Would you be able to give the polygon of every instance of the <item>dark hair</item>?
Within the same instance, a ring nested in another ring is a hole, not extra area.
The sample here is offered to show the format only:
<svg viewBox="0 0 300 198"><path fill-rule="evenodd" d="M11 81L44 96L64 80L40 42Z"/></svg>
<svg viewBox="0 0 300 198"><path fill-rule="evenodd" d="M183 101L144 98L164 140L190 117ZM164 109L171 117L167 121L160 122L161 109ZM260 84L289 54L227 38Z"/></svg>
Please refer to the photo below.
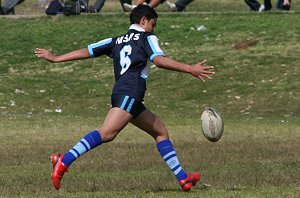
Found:
<svg viewBox="0 0 300 198"><path fill-rule="evenodd" d="M138 6L134 8L130 14L130 20L131 24L139 24L140 20L145 16L148 20L155 19L159 18L155 10L149 6L144 4L139 4Z"/></svg>

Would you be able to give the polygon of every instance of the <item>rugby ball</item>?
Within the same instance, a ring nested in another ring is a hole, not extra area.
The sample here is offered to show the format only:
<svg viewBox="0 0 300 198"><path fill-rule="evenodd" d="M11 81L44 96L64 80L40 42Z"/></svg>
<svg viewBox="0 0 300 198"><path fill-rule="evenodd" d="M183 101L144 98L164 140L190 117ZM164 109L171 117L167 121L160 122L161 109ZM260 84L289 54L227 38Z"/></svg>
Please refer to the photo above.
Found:
<svg viewBox="0 0 300 198"><path fill-rule="evenodd" d="M215 108L211 107L206 107L201 116L201 123L202 131L204 135L209 141L214 142L218 141L222 136L223 135L224 125L223 119L220 114Z"/></svg>

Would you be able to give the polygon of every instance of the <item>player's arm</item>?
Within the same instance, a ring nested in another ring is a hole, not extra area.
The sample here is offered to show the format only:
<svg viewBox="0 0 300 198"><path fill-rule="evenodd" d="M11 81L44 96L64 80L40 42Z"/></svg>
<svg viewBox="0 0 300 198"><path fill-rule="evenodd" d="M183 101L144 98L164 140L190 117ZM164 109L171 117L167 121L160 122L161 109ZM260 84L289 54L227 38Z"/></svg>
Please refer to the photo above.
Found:
<svg viewBox="0 0 300 198"><path fill-rule="evenodd" d="M163 56L155 56L152 61L156 66L162 68L175 71L181 72L188 73L199 79L200 79L204 82L205 82L205 78L210 79L211 79L211 75L212 75L216 72L213 72L210 70L214 68L214 66L204 66L204 65L206 62L206 60L201 61L198 63L194 65L190 65L179 62L167 57Z"/></svg>
<svg viewBox="0 0 300 198"><path fill-rule="evenodd" d="M77 60L83 59L90 58L90 56L89 52L87 48L84 48L70 52L65 54L59 55L54 55L51 51L44 49L40 48L36 48L35 51L35 55L38 57L43 58L53 63L64 62L68 61Z"/></svg>

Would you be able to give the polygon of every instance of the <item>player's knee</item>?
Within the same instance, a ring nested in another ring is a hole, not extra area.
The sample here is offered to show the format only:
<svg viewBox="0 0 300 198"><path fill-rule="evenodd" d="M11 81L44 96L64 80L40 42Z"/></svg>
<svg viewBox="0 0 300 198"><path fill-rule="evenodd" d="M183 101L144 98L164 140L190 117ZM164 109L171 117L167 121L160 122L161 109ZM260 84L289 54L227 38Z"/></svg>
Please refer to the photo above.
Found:
<svg viewBox="0 0 300 198"><path fill-rule="evenodd" d="M161 135L164 136L168 136L168 131L166 127L162 122L161 125L159 129Z"/></svg>
<svg viewBox="0 0 300 198"><path fill-rule="evenodd" d="M165 129L164 132L160 135L163 139L164 138L168 139L169 137L168 131Z"/></svg>
<svg viewBox="0 0 300 198"><path fill-rule="evenodd" d="M167 129L164 125L162 125L154 137L155 140L158 141L165 139L169 139L169 135Z"/></svg>
<svg viewBox="0 0 300 198"><path fill-rule="evenodd" d="M102 142L105 143L113 141L117 135L119 131L115 130L106 130L100 129L99 132L100 130L101 139L102 137Z"/></svg>

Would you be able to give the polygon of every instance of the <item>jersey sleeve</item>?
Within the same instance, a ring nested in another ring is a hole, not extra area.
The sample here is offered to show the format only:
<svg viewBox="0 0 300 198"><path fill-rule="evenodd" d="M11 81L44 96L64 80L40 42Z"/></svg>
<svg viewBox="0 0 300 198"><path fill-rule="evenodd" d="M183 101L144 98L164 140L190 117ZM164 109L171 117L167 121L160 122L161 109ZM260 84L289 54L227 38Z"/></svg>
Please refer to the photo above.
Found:
<svg viewBox="0 0 300 198"><path fill-rule="evenodd" d="M95 43L88 45L88 50L91 58L92 57L97 57L105 54L109 56L112 54L112 38L108 38L103 40L102 40L96 43Z"/></svg>
<svg viewBox="0 0 300 198"><path fill-rule="evenodd" d="M165 56L158 43L158 38L154 35L150 35L146 36L146 38L144 42L145 46L145 50L147 54L150 58L151 62L152 61L154 57L159 56Z"/></svg>

